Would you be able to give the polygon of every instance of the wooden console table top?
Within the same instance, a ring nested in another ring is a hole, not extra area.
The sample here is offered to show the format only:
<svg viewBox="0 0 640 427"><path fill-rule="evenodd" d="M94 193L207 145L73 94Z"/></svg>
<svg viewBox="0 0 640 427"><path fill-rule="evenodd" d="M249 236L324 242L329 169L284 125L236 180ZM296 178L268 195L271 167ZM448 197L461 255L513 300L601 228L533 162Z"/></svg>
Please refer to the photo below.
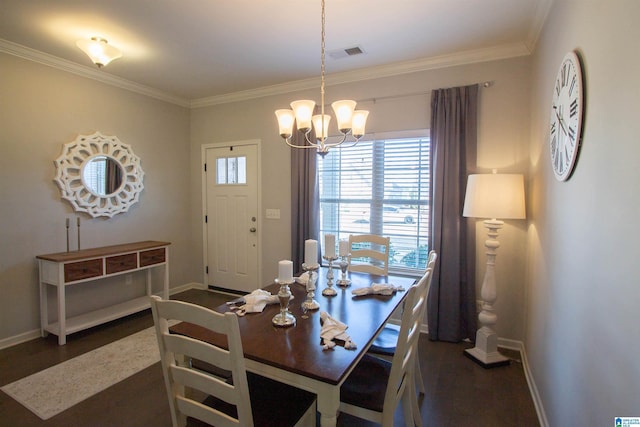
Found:
<svg viewBox="0 0 640 427"><path fill-rule="evenodd" d="M141 241L139 242L135 242L95 248L84 249L77 251L64 252L41 255L37 255L36 258L55 262L62 263L90 258L101 257L111 255L150 249L167 246L171 244L170 242L154 241Z"/></svg>

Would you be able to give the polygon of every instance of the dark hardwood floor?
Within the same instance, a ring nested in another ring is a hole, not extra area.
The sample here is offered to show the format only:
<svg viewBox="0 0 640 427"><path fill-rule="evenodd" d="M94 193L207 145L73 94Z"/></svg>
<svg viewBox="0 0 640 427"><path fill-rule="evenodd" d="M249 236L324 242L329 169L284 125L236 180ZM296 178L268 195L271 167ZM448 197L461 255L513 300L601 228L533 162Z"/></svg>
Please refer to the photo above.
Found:
<svg viewBox="0 0 640 427"><path fill-rule="evenodd" d="M427 393L420 401L422 418L425 426L454 426L465 425L478 427L503 425L514 426L540 426L517 352L508 352L508 356L516 360L508 366L486 370L463 355L463 350L471 345L429 341L424 334L420 339L421 366ZM51 418L44 421L4 393L0 391L0 427L54 426L129 427L162 427L171 425L169 409L159 362L152 366ZM0 386L4 385L154 325L148 310L104 325L71 335L65 346L58 346L56 337L51 335L44 339L38 339L0 351ZM208 291L190 290L171 297L195 303L207 302L218 305L232 297ZM374 424L341 414L337 426L370 426ZM396 414L396 425L405 425L400 409Z"/></svg>

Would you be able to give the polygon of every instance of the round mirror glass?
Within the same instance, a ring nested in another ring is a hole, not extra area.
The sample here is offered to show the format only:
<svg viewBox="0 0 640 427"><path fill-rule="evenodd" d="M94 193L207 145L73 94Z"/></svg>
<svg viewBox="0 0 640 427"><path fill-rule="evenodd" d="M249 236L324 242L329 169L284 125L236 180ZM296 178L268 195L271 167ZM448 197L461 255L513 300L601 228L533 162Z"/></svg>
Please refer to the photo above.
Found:
<svg viewBox="0 0 640 427"><path fill-rule="evenodd" d="M114 159L103 155L99 155L92 158L85 163L82 174L84 184L87 189L98 196L108 196L116 193L122 184L123 174L121 165Z"/></svg>

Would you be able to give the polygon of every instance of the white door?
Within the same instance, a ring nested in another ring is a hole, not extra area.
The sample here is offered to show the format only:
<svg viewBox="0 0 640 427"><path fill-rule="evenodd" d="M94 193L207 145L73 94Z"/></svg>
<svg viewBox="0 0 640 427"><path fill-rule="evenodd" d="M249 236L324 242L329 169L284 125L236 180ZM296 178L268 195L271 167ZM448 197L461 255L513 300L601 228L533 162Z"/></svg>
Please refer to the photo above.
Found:
<svg viewBox="0 0 640 427"><path fill-rule="evenodd" d="M250 292L259 288L258 243L259 224L258 195L258 143L254 141L213 147L204 147L206 164L205 171L205 255L205 276L209 286L245 292Z"/></svg>

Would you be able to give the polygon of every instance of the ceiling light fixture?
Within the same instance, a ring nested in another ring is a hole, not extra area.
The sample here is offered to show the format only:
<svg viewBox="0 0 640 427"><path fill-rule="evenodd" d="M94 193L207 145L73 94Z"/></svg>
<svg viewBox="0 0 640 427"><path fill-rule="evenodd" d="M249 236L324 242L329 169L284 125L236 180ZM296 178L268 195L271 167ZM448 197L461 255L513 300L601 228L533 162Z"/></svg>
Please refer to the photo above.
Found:
<svg viewBox="0 0 640 427"><path fill-rule="evenodd" d="M89 40L83 39L77 41L76 44L80 49L88 55L95 65L96 65L100 68L107 65L112 61L122 56L122 52L118 49L108 44L107 40L99 37L93 37Z"/></svg>
<svg viewBox="0 0 640 427"><path fill-rule="evenodd" d="M366 122L369 112L365 110L355 110L356 101L350 100L342 100L331 103L336 116L338 128L343 137L339 142L327 143L328 127L331 116L324 113L325 77L325 0L321 0L321 24L322 28L321 37L321 100L320 104L321 114L313 115L315 102L311 100L299 100L291 103L292 110L282 109L275 111L278 121L280 134L288 145L294 148L316 148L318 153L324 157L331 148L339 146L345 142L347 136L350 132L355 139L354 146L364 134ZM290 143L293 131L294 119L297 125L297 130L304 134L307 145L298 145ZM317 142L312 142L309 137L313 123Z"/></svg>

